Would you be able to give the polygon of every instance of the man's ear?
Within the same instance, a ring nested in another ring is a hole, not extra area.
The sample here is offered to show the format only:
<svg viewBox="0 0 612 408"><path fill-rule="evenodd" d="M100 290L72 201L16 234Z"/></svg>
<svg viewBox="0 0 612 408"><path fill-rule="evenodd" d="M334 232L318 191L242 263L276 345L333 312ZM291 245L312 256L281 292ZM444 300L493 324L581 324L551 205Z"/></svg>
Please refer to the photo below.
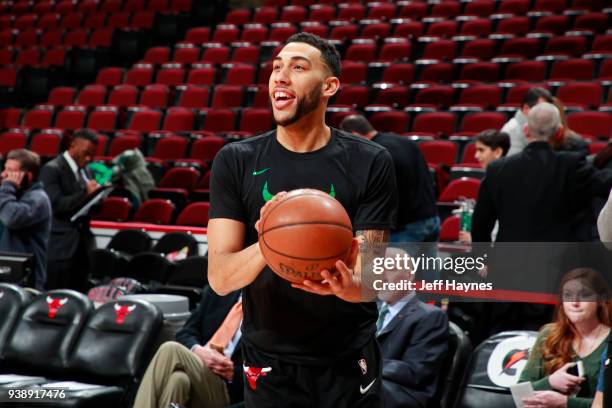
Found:
<svg viewBox="0 0 612 408"><path fill-rule="evenodd" d="M323 86L323 95L329 98L333 97L338 91L340 87L340 82L338 78L333 76L326 78L324 83Z"/></svg>

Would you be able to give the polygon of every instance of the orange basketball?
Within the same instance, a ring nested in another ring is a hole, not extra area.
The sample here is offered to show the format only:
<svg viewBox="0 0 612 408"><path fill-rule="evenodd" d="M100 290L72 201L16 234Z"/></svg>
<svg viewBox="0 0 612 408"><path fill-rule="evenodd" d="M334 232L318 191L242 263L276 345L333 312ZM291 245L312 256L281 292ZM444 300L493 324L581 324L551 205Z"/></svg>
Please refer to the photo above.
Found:
<svg viewBox="0 0 612 408"><path fill-rule="evenodd" d="M260 227L259 245L266 262L275 273L288 281L300 283L304 280L321 281L320 271L326 269L333 271L337 260L346 260L350 253L353 237L351 220L343 206L335 199L324 192L312 189L298 189L288 193L268 210Z"/></svg>

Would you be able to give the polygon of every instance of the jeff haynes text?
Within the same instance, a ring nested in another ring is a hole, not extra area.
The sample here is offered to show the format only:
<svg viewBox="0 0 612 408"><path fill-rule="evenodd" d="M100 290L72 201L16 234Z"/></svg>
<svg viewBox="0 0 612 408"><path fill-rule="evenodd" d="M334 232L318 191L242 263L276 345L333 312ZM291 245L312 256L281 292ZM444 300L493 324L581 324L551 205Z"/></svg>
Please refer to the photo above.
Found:
<svg viewBox="0 0 612 408"><path fill-rule="evenodd" d="M380 279L373 281L373 288L377 291L460 291L464 292L475 291L492 290L493 288L492 283L461 282L457 282L453 280L436 280L429 282L423 280L419 281L402 280L395 282L388 282Z"/></svg>

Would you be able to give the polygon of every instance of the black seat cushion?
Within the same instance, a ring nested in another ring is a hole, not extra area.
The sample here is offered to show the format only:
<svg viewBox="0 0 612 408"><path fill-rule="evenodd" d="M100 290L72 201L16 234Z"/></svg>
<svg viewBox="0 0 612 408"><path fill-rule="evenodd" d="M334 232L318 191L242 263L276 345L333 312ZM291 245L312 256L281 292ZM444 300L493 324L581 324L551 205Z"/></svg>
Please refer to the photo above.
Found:
<svg viewBox="0 0 612 408"><path fill-rule="evenodd" d="M20 287L16 285L4 283L0 283L0 316L3 316L0 320L0 356L1 358L6 341L13 329L22 308L29 298L27 292Z"/></svg>

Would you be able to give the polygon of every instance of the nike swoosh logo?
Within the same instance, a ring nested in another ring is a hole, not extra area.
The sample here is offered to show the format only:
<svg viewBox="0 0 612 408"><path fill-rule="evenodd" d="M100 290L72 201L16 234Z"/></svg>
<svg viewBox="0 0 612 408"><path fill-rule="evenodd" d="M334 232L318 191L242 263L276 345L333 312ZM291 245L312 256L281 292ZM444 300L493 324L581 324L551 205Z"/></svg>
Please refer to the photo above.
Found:
<svg viewBox="0 0 612 408"><path fill-rule="evenodd" d="M368 392L368 391L374 384L376 380L375 378L374 380L365 387L360 386L359 390L362 395Z"/></svg>
<svg viewBox="0 0 612 408"><path fill-rule="evenodd" d="M265 169L258 171L253 171L252 175L255 176L261 175L262 174L266 172L272 168L265 168Z"/></svg>

